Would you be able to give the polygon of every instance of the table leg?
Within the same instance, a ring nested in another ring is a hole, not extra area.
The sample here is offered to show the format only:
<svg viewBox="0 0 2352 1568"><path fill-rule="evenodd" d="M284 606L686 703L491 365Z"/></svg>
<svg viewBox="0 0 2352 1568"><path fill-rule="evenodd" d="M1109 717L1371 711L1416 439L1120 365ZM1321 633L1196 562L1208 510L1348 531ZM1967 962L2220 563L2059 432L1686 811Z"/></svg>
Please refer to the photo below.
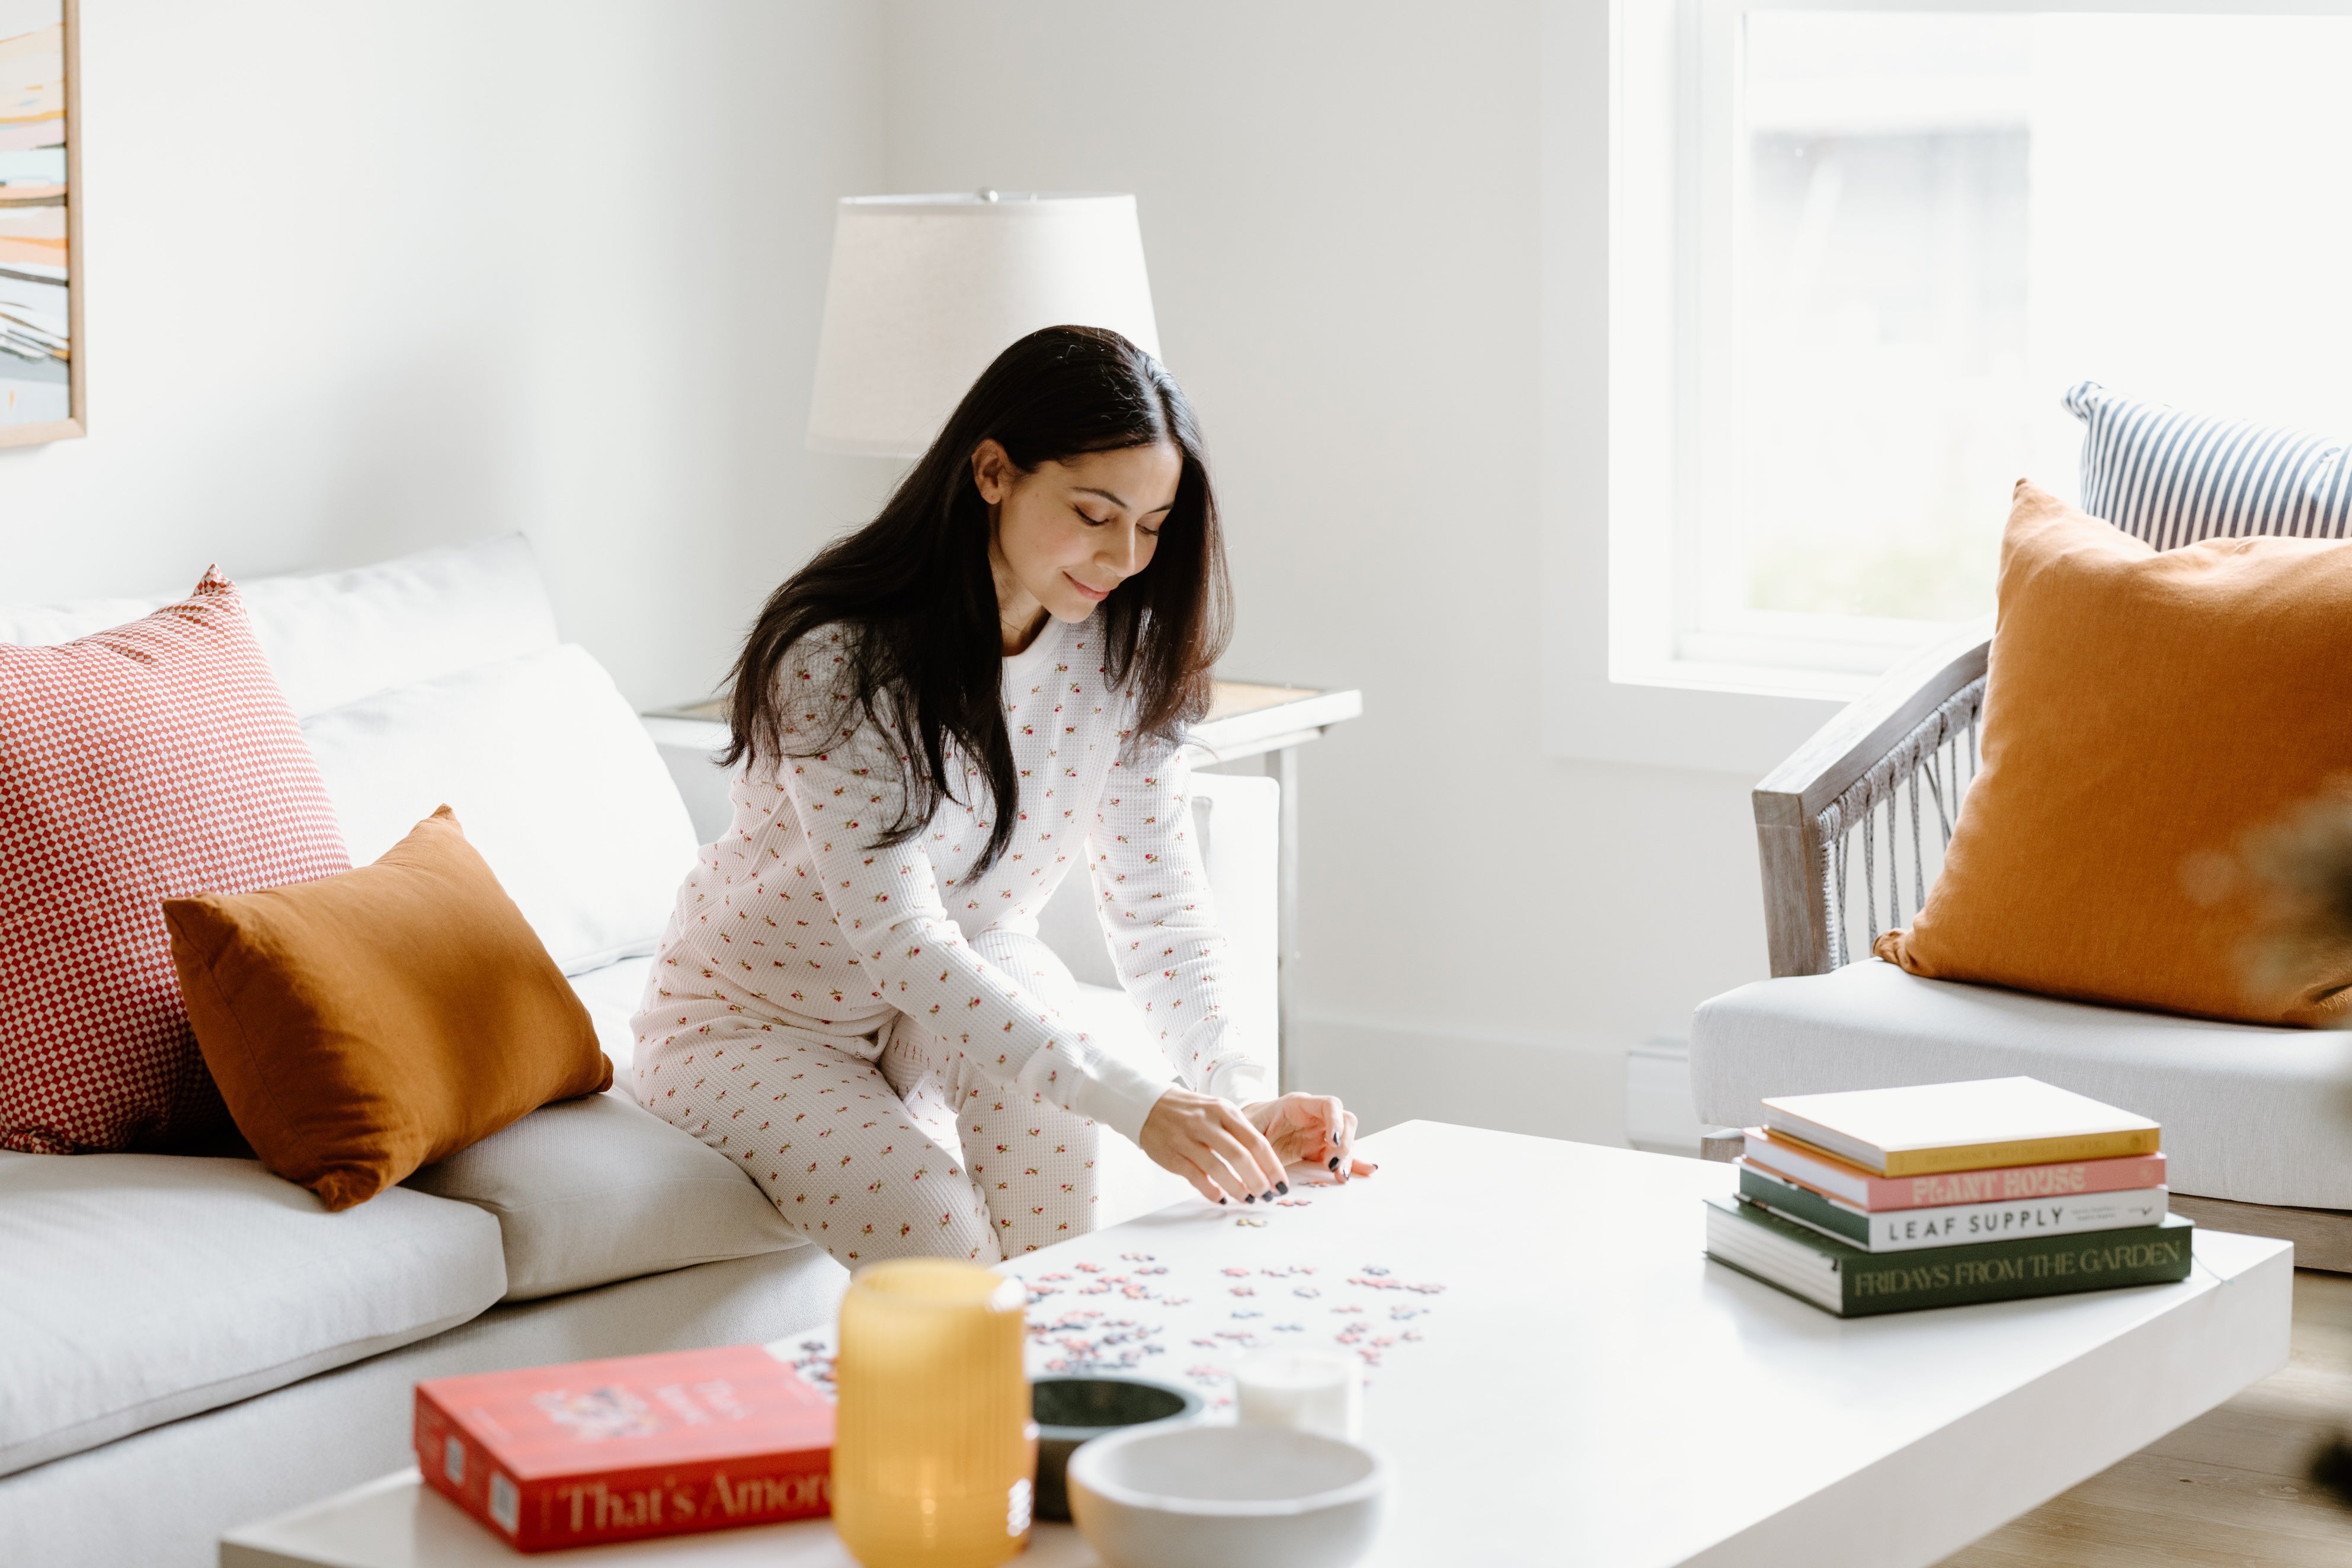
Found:
<svg viewBox="0 0 2352 1568"><path fill-rule="evenodd" d="M1296 746L1283 746L1270 752L1268 769L1278 784L1277 938L1277 1089L1283 1093L1292 1092L1296 1082L1294 1054L1297 1042L1292 1025L1291 978L1297 948L1298 868Z"/></svg>

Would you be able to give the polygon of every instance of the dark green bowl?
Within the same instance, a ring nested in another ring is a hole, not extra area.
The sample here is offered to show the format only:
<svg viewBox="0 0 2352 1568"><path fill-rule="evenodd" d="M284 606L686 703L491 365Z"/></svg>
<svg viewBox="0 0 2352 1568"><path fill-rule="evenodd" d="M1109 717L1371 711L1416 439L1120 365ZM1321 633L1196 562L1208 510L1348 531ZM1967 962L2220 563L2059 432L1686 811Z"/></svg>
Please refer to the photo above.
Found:
<svg viewBox="0 0 2352 1568"><path fill-rule="evenodd" d="M1041 1519L1066 1521L1070 1517L1066 1487L1066 1467L1070 1455L1080 1444L1111 1430L1156 1422L1182 1422L1198 1418L1204 1408L1203 1401L1192 1392L1157 1383L1108 1376L1068 1375L1042 1378L1033 1383L1033 1417L1040 1429L1034 1511Z"/></svg>

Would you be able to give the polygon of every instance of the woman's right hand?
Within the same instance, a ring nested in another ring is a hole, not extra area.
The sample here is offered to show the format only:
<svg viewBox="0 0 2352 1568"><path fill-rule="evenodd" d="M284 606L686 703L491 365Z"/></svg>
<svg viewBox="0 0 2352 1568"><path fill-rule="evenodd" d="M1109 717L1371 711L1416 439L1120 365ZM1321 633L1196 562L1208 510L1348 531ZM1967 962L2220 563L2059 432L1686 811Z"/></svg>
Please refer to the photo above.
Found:
<svg viewBox="0 0 2352 1568"><path fill-rule="evenodd" d="M1211 1096L1172 1087L1160 1096L1141 1129L1137 1143L1155 1163L1185 1178L1205 1198L1216 1203L1269 1201L1288 1191L1285 1168L1266 1139L1234 1103Z"/></svg>

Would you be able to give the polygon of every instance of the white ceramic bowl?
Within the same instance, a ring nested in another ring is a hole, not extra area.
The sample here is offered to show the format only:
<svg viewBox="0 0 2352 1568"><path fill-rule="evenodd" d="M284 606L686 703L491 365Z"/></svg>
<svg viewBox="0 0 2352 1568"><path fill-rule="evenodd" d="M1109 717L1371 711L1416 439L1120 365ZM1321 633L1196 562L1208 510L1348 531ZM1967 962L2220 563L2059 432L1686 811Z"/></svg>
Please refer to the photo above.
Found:
<svg viewBox="0 0 2352 1568"><path fill-rule="evenodd" d="M1372 1452L1358 1444L1298 1430L1258 1426L1207 1426L1177 1428L1142 1427L1098 1437L1076 1449L1068 1462L1067 1482L1073 1517L1083 1537L1114 1568L1346 1568L1368 1552L1377 1530L1385 1482L1384 1467Z"/></svg>

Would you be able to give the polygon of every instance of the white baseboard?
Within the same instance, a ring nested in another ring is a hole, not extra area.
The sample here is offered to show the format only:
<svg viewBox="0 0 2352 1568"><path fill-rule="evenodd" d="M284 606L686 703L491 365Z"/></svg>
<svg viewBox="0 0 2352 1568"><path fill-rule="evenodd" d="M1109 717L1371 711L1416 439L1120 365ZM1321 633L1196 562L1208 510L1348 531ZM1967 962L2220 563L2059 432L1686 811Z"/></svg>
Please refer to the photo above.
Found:
<svg viewBox="0 0 2352 1568"><path fill-rule="evenodd" d="M1626 1146L1625 1047L1483 1031L1466 1032L1391 1020L1379 1021L1323 1013L1304 1013L1293 1016L1292 1081L1298 1089L1339 1095L1369 1131L1408 1120L1425 1119L1621 1147Z"/></svg>
<svg viewBox="0 0 2352 1568"><path fill-rule="evenodd" d="M1704 1128L1696 1114L1687 1039L1656 1037L1632 1047L1626 1059L1625 1110L1627 1142L1637 1150L1698 1157Z"/></svg>

